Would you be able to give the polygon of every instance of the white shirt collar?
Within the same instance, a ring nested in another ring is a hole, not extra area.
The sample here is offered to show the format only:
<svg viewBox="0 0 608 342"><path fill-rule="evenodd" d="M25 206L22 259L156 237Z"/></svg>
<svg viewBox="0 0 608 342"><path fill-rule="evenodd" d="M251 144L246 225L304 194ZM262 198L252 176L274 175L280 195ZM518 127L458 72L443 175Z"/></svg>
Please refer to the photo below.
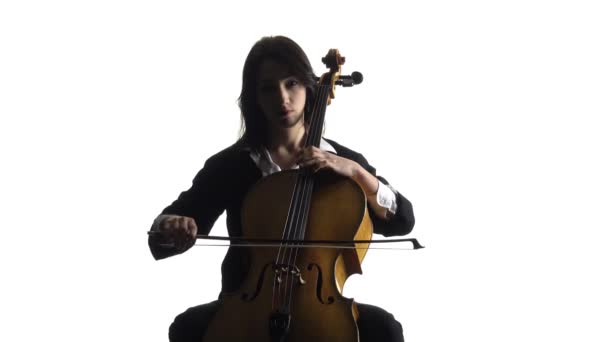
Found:
<svg viewBox="0 0 608 342"><path fill-rule="evenodd" d="M261 171L263 176L266 176L276 172L282 171L279 165L273 162L269 152L265 147L260 153L260 151L252 150L250 152L250 156L256 165ZM337 153L333 146L329 143L323 138L321 138L320 144L319 148L324 151L329 152L336 154ZM297 169L300 167L296 164L292 169Z"/></svg>

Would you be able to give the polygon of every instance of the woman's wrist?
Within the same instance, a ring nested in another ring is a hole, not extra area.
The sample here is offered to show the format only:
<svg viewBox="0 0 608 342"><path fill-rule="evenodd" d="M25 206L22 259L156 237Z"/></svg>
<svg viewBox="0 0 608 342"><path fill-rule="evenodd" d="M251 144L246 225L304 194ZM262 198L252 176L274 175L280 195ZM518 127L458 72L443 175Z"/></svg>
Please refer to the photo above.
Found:
<svg viewBox="0 0 608 342"><path fill-rule="evenodd" d="M352 178L361 186L365 193L367 197L371 197L376 195L379 187L379 182L377 178L370 173L357 163L353 162L355 165Z"/></svg>

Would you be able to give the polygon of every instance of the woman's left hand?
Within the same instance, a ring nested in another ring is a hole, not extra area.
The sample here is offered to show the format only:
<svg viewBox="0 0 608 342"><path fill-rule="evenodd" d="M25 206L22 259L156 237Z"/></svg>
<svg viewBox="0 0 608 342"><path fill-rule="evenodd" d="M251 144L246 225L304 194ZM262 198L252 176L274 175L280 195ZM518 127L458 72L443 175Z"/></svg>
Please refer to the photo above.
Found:
<svg viewBox="0 0 608 342"><path fill-rule="evenodd" d="M322 169L328 169L332 170L336 173L346 177L353 178L356 173L359 166L356 162L322 150L314 146L310 146L300 151L297 162L301 167L310 167L314 173Z"/></svg>

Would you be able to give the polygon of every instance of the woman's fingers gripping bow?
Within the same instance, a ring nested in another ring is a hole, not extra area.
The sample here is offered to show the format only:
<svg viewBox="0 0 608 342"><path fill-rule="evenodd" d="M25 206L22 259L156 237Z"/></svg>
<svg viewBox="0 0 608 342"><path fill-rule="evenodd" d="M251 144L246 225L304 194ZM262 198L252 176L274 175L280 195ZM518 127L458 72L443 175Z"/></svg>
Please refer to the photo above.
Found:
<svg viewBox="0 0 608 342"><path fill-rule="evenodd" d="M184 251L193 246L196 241L196 237L198 229L195 220L191 217L172 215L162 220L159 229L160 233L180 251Z"/></svg>

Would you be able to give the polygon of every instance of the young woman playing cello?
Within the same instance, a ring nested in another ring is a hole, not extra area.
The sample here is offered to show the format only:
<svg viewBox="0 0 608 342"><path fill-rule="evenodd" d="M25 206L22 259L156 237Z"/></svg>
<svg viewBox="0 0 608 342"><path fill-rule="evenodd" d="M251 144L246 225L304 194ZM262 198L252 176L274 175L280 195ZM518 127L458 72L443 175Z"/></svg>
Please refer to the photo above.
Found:
<svg viewBox="0 0 608 342"><path fill-rule="evenodd" d="M262 38L251 49L244 64L242 91L239 98L243 127L242 137L233 145L209 158L194 179L191 188L185 191L157 217L151 230L156 233L149 236L149 244L153 257L160 259L182 253L194 245L197 234L208 234L217 218L226 209L229 236L241 237L241 208L246 194L257 181L278 171L309 167L313 172L330 170L337 174L354 180L363 190L367 199L368 211L376 233L388 236L408 234L413 229L414 219L411 203L382 178L375 175L375 170L362 155L328 139L321 139L320 147L305 146L310 120L309 113L314 100L316 81L310 62L301 48L288 37L275 36ZM171 342L202 341L209 322L217 311L223 294L237 290L247 274L250 257L245 249L230 247L222 265L222 289L220 300L190 308L176 317L168 332ZM403 341L402 325L388 312L375 306L357 303L359 340L363 342L382 341Z"/></svg>

